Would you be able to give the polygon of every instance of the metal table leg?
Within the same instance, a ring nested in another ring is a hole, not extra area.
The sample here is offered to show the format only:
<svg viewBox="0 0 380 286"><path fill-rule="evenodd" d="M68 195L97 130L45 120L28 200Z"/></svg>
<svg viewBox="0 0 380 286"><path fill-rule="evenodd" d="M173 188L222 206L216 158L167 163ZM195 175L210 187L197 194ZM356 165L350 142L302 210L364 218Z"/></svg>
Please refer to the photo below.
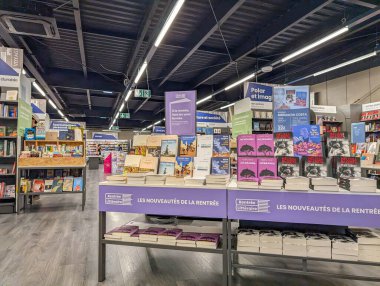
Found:
<svg viewBox="0 0 380 286"><path fill-rule="evenodd" d="M106 212L101 212L100 210L99 215L99 239L98 260L98 281L101 282L105 280L106 264L106 245L102 243L102 240L106 231Z"/></svg>
<svg viewBox="0 0 380 286"><path fill-rule="evenodd" d="M232 276L233 272L231 256L232 248L232 233L231 224L231 220L229 219L227 223L227 228L228 238L227 236L228 244L228 284L229 286L233 285L232 280Z"/></svg>
<svg viewBox="0 0 380 286"><path fill-rule="evenodd" d="M224 218L223 221L223 239L222 244L223 254L223 284L224 286L228 286L229 268L229 260L228 241L227 222L228 220Z"/></svg>
<svg viewBox="0 0 380 286"><path fill-rule="evenodd" d="M84 211L84 209L86 201L86 192L87 188L86 183L86 168L85 166L82 170L83 184L82 202L82 211Z"/></svg>

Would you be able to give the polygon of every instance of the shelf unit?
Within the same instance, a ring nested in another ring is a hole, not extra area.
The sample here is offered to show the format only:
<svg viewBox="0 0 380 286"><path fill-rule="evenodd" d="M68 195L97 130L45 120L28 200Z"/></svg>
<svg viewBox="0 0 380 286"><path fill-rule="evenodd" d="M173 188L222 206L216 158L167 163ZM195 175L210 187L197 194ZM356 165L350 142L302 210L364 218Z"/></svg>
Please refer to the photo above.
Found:
<svg viewBox="0 0 380 286"><path fill-rule="evenodd" d="M130 140L113 140L93 139L88 139L87 138L86 143L87 156L97 156L101 155L104 160L103 153L106 151L117 151L118 147L121 146L123 152L128 153L129 153L130 147ZM100 145L101 149L101 154L98 154L97 146Z"/></svg>

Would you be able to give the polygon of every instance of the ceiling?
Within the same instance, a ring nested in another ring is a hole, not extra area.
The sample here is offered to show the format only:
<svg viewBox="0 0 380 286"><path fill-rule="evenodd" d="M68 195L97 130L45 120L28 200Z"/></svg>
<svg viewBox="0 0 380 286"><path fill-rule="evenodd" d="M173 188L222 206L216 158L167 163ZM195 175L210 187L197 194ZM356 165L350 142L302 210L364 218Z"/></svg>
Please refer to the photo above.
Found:
<svg viewBox="0 0 380 286"><path fill-rule="evenodd" d="M348 33L288 62L275 65L272 72L259 75L257 81L285 84L344 61L372 51L377 43L380 17L377 1L343 0L320 1L316 0L270 0L266 1L252 0L187 0L148 65L147 70L137 87L152 89L152 97L148 100L131 97L123 111L131 113L131 119L119 119L117 123L121 129L134 129L143 128L164 117L164 91L197 89L198 98L204 97L264 66L270 65L290 53L353 21L357 23ZM50 6L53 10L61 39L56 39L8 34L1 29L0 34L4 45L22 47L29 62L27 69L42 85L48 93L62 107L62 111L72 121L85 121L88 128L108 128L112 119L123 99L121 95L129 81L135 74L152 47L156 38L171 10L174 0L103 0L29 0ZM312 84L357 71L380 65L379 57L374 57L331 73L297 82L301 84ZM241 86L225 92L220 92L212 99L201 104L198 109L214 110L243 97ZM59 118L58 112L49 106L48 112L54 117ZM34 96L38 98L39 94L34 90Z"/></svg>

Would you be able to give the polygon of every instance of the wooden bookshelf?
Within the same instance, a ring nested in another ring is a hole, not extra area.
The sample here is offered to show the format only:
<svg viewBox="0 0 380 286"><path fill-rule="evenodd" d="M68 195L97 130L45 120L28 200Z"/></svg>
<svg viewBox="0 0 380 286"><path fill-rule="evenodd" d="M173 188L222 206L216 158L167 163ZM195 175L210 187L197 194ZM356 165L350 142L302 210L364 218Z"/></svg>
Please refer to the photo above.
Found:
<svg viewBox="0 0 380 286"><path fill-rule="evenodd" d="M31 167L31 168L40 166L49 167L60 167L64 168L67 166L74 168L77 166L79 168L83 167L85 164L85 157L83 156L81 157L37 157L19 158L18 162L18 166L21 168L26 168Z"/></svg>

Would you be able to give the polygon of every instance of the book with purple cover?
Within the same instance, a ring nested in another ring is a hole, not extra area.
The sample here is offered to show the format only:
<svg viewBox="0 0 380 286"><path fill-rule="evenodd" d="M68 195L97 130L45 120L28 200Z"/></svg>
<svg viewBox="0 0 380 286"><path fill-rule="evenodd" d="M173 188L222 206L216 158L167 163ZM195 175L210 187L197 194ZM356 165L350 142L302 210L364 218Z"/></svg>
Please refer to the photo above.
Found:
<svg viewBox="0 0 380 286"><path fill-rule="evenodd" d="M277 177L277 159L275 158L258 158L258 176L260 179L264 177Z"/></svg>
<svg viewBox="0 0 380 286"><path fill-rule="evenodd" d="M273 134L257 134L256 136L256 140L257 156L262 156L269 157L274 156L274 141Z"/></svg>
<svg viewBox="0 0 380 286"><path fill-rule="evenodd" d="M190 232L183 232L177 239L177 241L194 241L194 242L198 240L201 236L201 234L200 233Z"/></svg>
<svg viewBox="0 0 380 286"><path fill-rule="evenodd" d="M240 181L258 181L258 160L257 158L247 157L238 157L238 165L237 180Z"/></svg>
<svg viewBox="0 0 380 286"><path fill-rule="evenodd" d="M182 234L183 230L181 229L167 229L167 230L163 232L158 235L159 239L176 239Z"/></svg>
<svg viewBox="0 0 380 286"><path fill-rule="evenodd" d="M242 135L238 135L237 140L237 153L239 157L256 156L256 135L254 134L246 134Z"/></svg>
<svg viewBox="0 0 380 286"><path fill-rule="evenodd" d="M127 234L131 235L139 230L139 227L137 226L133 226L123 225L119 227L113 229L109 232L106 234Z"/></svg>
<svg viewBox="0 0 380 286"><path fill-rule="evenodd" d="M150 227L146 229L142 232L139 233L142 235L158 235L164 232L165 230L166 232L166 228L152 227Z"/></svg>
<svg viewBox="0 0 380 286"><path fill-rule="evenodd" d="M219 242L220 238L220 234L210 233L202 233L197 242L211 242L217 244Z"/></svg>

